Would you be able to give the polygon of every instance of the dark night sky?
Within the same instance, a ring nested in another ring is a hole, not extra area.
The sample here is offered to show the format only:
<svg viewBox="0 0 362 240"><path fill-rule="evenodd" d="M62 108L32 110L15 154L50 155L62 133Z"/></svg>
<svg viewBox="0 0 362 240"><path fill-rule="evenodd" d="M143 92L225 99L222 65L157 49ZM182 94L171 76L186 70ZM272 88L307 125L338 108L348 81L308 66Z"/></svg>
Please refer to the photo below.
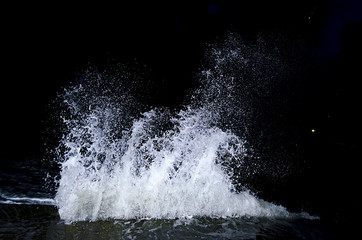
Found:
<svg viewBox="0 0 362 240"><path fill-rule="evenodd" d="M360 59L351 60L351 56L361 53L361 48L355 39L361 28L361 3L353 0L341 1L336 0L324 1L301 0L293 1L236 1L166 1L126 4L122 2L112 5L92 3L73 5L52 4L40 5L31 4L2 7L1 26L1 99L1 139L0 153L6 156L17 155L23 157L29 154L40 154L42 144L41 136L42 126L41 122L46 117L45 108L68 81L73 81L77 75L88 63L105 64L110 61L124 63L135 61L151 70L150 78L164 84L164 96L160 97L158 104L171 105L180 101L199 66L205 44L211 42L229 30L241 34L243 38L252 41L259 32L268 31L275 32L282 31L295 40L296 36L304 36L308 41L310 49L326 63L326 67L322 70L320 82L315 82L316 90L311 91L313 100L318 100L321 107L325 107L322 97L336 101L337 107L329 106L334 111L345 111L353 117L351 106L357 106L355 99L351 94L357 93L354 83L358 78L353 73L361 75L357 70ZM322 89L328 78L336 73L330 70L338 68L337 73L343 78L347 71L354 80L334 80L322 95L318 97L318 91ZM349 105L348 110L343 109L345 104ZM341 92L335 93L336 87ZM337 99L333 94L340 94ZM321 121L317 116L316 122Z"/></svg>

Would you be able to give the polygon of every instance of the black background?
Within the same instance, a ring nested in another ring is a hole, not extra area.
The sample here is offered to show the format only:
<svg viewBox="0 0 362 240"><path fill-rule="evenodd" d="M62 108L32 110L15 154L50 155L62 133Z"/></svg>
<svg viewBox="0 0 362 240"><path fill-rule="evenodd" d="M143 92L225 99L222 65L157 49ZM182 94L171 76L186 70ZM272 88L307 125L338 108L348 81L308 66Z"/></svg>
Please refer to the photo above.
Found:
<svg viewBox="0 0 362 240"><path fill-rule="evenodd" d="M96 65L105 64L110 61L123 63L136 62L140 65L146 65L151 71L150 76L154 81L162 82L164 89L155 105L177 105L184 96L184 90L189 87L195 74L198 70L205 45L224 35L228 30L239 33L246 39L254 39L259 32L271 31L311 37L316 45L322 36L329 12L328 2L298 1L289 4L284 1L207 1L195 2L173 1L170 3L150 3L146 2L122 3L110 5L94 3L80 4L66 4L37 5L31 4L11 6L4 6L1 23L2 51L1 107L2 111L1 124L3 134L1 152L13 154L27 154L31 152L38 155L41 127L40 122L46 118L44 111L45 107L68 82L74 81L90 62Z"/></svg>
<svg viewBox="0 0 362 240"><path fill-rule="evenodd" d="M305 154L312 166L301 179L295 178L285 188L301 189L295 198L302 198L305 191L316 199L314 204L333 219L348 219L353 216L354 206L358 205L358 157L361 146L360 133L361 128L359 83L362 79L361 69L361 3L352 0L342 1L335 0L325 1L300 0L294 1L172 1L120 3L110 5L94 3L76 4L15 4L11 6L2 6L1 27L1 75L0 86L1 136L0 155L2 159L21 160L34 156L41 158L44 150L43 123L48 116L46 110L51 101L61 89L75 79L89 63L101 65L117 62L123 63L134 62L149 69L149 78L162 87L151 105L178 106L191 86L205 49L205 45L224 35L228 31L239 33L246 41L255 41L259 33L281 33L292 41L304 40L307 52L317 60L310 77L301 83L302 105L296 115L302 116L301 125L307 147ZM317 130L313 135L311 129ZM326 209L334 208L331 212Z"/></svg>

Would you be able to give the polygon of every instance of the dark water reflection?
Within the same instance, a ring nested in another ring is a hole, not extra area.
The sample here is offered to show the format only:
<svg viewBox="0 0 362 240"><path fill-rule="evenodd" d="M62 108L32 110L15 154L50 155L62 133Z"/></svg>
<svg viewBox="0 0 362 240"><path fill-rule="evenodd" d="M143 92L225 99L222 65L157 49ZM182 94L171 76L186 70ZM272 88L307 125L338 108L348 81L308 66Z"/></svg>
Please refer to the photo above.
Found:
<svg viewBox="0 0 362 240"><path fill-rule="evenodd" d="M172 220L162 219L115 220L91 222L79 222L67 225L59 218L56 207L52 206L30 205L16 205L0 204L0 239L357 239L356 235L352 231L345 227L344 228L335 224L328 224L320 220L294 219L252 218L217 218L219 219L209 218L173 219Z"/></svg>

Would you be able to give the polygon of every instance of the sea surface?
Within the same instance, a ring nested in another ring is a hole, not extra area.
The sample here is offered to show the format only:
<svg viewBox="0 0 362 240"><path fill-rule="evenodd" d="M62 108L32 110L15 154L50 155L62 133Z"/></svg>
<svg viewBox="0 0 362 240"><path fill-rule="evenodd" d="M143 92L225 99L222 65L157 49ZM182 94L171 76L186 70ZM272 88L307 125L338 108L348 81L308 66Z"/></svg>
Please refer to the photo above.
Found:
<svg viewBox="0 0 362 240"><path fill-rule="evenodd" d="M54 199L54 193L50 192L43 188L40 179L44 172L35 159L20 163L2 168L0 172L1 193L0 204L0 239L135 239L358 239L359 235L347 226L316 217L312 217L307 214L290 217L245 216L237 217L204 217L192 216L169 219L155 218L108 219L91 221L89 220L67 223L60 218Z"/></svg>

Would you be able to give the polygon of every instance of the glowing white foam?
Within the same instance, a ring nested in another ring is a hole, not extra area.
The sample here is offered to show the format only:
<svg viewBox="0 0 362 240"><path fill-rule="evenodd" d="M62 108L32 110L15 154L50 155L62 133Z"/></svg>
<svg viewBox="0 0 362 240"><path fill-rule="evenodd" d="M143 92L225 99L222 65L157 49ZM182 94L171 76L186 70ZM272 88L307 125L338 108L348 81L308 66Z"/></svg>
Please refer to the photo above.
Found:
<svg viewBox="0 0 362 240"><path fill-rule="evenodd" d="M56 197L56 201L61 218L69 222L83 220L145 218L172 218L192 216L207 216L216 217L239 216L287 216L288 212L283 207L274 205L258 199L247 192L234 193L230 177L219 162L237 158L242 165L242 155L245 151L244 142L234 135L210 126L205 112L201 110L183 111L172 121L174 125L173 129L166 131L160 136L152 136L150 130L152 123L158 119L157 111L151 111L144 114L143 118L135 121L132 128L123 139L110 141L105 138L103 130L94 114L90 114L87 119L88 123L86 127L91 136L91 143L88 143L86 152L83 145L73 141L68 143L69 150L66 161L62 165L61 177ZM74 129L71 133L75 136L85 129Z"/></svg>

